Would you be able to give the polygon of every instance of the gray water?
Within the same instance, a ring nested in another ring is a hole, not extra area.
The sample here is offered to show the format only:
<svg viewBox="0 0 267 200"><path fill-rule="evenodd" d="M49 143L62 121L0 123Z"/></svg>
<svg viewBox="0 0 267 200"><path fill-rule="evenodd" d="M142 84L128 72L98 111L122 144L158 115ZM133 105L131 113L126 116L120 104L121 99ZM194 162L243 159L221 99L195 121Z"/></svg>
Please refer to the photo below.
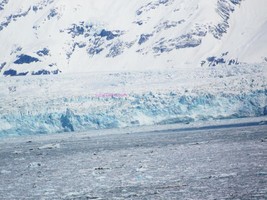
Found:
<svg viewBox="0 0 267 200"><path fill-rule="evenodd" d="M77 137L73 135L60 138L34 138L30 140L2 141L0 147L0 199L267 199L267 124L246 124L238 124L240 125L213 126L191 129L168 129L159 131L106 135L100 135Z"/></svg>

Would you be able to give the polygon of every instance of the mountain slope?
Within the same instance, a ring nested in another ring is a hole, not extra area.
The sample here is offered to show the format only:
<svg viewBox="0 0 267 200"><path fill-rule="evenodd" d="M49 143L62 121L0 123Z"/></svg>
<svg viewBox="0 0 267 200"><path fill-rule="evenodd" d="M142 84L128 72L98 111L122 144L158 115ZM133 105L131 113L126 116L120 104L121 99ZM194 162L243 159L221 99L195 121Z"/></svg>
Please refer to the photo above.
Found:
<svg viewBox="0 0 267 200"><path fill-rule="evenodd" d="M22 0L18 2L13 0L1 0L0 5L0 73L5 76L22 75L57 74L61 72L68 73L91 71L100 71L154 69L164 69L188 67L196 67L202 65L209 65L213 66L222 63L230 64L263 62L267 60L267 50L265 46L267 39L267 15L265 11L267 4L266 0L165 0L139 0L131 1L113 0L109 1L101 0L92 0L88 1L82 0Z"/></svg>

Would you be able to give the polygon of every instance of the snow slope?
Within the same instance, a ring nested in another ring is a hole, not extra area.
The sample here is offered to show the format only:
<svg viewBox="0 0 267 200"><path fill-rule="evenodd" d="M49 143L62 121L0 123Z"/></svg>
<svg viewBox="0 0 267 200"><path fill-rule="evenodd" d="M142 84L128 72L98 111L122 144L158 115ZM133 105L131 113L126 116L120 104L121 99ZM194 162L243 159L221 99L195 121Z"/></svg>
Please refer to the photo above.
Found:
<svg viewBox="0 0 267 200"><path fill-rule="evenodd" d="M194 67L202 65L215 65L222 63L231 65L241 63L257 63L266 62L267 52L265 45L267 38L267 13L266 15L267 0L137 0L133 1L115 0L77 0L73 1L69 0L0 0L0 73L5 76L50 74L98 71L129 70L157 69L177 69L185 67Z"/></svg>

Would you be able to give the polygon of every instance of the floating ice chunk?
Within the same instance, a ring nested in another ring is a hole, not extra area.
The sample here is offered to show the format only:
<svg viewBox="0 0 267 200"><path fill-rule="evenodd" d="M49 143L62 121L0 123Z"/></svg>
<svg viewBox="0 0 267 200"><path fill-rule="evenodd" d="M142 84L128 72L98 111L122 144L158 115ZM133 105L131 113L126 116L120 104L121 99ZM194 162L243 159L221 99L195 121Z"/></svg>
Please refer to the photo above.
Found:
<svg viewBox="0 0 267 200"><path fill-rule="evenodd" d="M41 163L37 162L33 162L29 164L28 167L31 168L36 168L41 166Z"/></svg>
<svg viewBox="0 0 267 200"><path fill-rule="evenodd" d="M0 174L8 174L12 172L7 170L6 170L2 170L1 169Z"/></svg>
<svg viewBox="0 0 267 200"><path fill-rule="evenodd" d="M38 149L42 150L43 149L56 149L60 148L60 144L56 143L58 144L49 144L39 147Z"/></svg>

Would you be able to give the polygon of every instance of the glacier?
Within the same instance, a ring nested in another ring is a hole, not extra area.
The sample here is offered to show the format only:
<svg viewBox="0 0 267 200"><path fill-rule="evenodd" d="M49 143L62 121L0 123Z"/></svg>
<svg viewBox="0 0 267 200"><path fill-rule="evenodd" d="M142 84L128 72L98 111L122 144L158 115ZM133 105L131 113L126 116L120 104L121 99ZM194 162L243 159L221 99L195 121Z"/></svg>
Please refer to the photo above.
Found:
<svg viewBox="0 0 267 200"><path fill-rule="evenodd" d="M94 73L84 74L51 76L45 77L13 77L0 79L1 96L0 107L0 137L19 135L60 133L65 132L79 132L97 129L104 129L130 127L150 125L181 123L185 124L198 121L209 120L237 118L267 116L267 109L266 64L256 65L223 66L195 68L195 70L187 69L176 71L155 71Z"/></svg>

